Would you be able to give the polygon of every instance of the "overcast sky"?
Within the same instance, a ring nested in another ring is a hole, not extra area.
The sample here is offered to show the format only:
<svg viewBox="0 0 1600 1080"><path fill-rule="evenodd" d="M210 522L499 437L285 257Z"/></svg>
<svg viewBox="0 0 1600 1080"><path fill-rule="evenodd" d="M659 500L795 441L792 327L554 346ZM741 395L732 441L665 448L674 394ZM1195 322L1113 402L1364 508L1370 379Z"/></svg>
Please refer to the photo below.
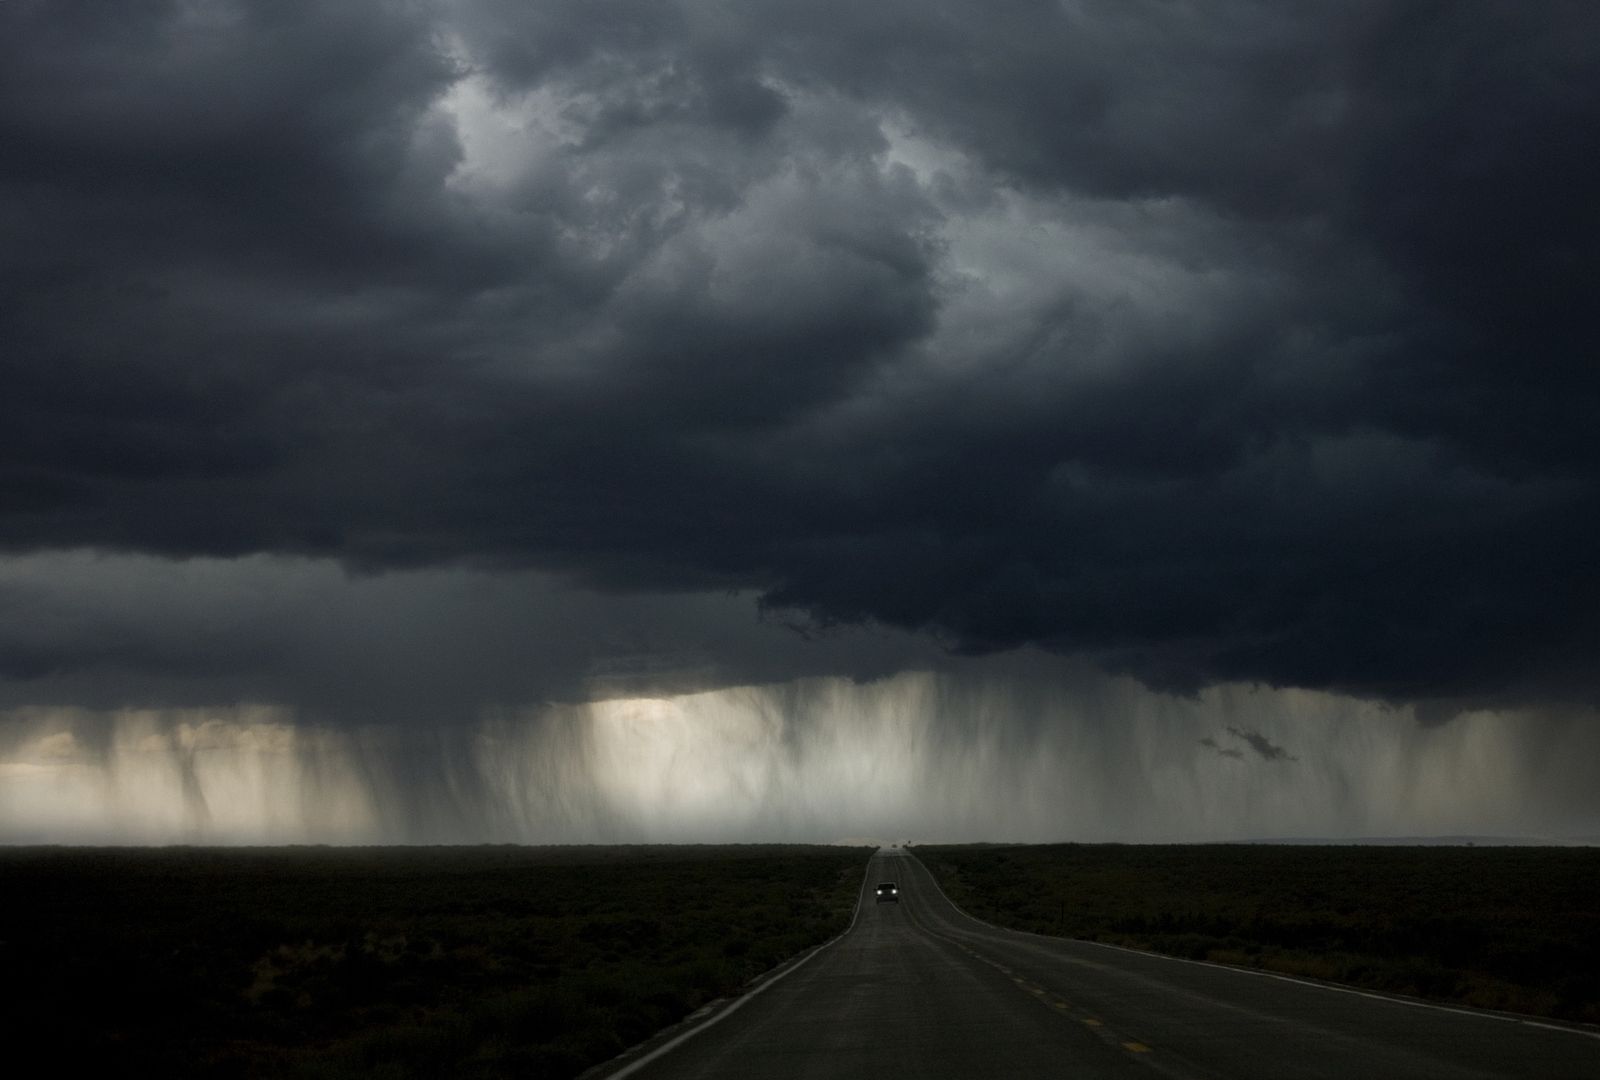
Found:
<svg viewBox="0 0 1600 1080"><path fill-rule="evenodd" d="M1600 833L1600 458L1600 362L1590 296L1600 271L1600 10L1594 3L1094 0L395 0L5 0L0 3L0 815L3 838L656 838L874 835L1125 838L1450 831ZM738 779L685 796L684 760ZM300 808L266 823L274 783Z"/></svg>

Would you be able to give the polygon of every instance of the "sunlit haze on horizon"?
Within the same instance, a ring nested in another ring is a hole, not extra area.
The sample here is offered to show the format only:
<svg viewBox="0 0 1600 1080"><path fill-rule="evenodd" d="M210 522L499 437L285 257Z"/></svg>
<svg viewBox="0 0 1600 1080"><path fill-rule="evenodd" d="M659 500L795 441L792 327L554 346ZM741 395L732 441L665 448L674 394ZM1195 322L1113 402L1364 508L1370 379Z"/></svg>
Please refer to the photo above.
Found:
<svg viewBox="0 0 1600 1080"><path fill-rule="evenodd" d="M1054 681L906 673L864 684L835 678L502 713L463 727L339 730L296 723L292 714L270 708L134 710L105 714L32 709L8 718L12 737L0 765L0 842L147 843L567 843L980 841L985 840L1124 842L1467 837L1593 843L1600 833L1593 797L1600 743L1591 724L1498 712L1476 712L1427 728L1382 706L1311 692L1215 687L1192 699L1152 693L1133 682L1076 670Z"/></svg>

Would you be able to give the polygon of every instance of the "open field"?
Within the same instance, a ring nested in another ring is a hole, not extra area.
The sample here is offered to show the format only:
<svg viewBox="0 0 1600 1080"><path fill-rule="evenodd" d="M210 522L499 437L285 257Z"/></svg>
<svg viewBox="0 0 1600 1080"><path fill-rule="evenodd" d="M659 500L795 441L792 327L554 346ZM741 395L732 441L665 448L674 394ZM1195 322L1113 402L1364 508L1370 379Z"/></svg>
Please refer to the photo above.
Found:
<svg viewBox="0 0 1600 1080"><path fill-rule="evenodd" d="M733 846L726 847L138 849L0 849L0 963L13 999L8 1019L56 1068L70 1074L254 1077L573 1076L794 954L838 934L848 923L869 851L825 847Z"/></svg>
<svg viewBox="0 0 1600 1080"><path fill-rule="evenodd" d="M1600 1024L1600 848L1205 845L1069 845L918 847L916 851L954 902L981 919L1017 929L1111 943L1496 1009Z"/></svg>

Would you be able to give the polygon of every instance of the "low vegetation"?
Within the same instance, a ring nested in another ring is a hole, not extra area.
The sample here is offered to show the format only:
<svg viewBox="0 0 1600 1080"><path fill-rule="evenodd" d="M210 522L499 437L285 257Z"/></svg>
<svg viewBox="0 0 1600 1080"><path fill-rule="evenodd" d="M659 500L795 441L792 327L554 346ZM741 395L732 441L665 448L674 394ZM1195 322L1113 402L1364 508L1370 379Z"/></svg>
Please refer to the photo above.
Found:
<svg viewBox="0 0 1600 1080"><path fill-rule="evenodd" d="M1600 849L1505 847L985 845L915 849L954 901L981 919L1018 929L1104 942L1483 1007L1600 1024Z"/></svg>
<svg viewBox="0 0 1600 1080"><path fill-rule="evenodd" d="M846 928L869 852L863 849L741 846L736 847L277 849L13 849L0 854L0 968L8 977L12 1030L65 1074L248 1077L567 1077L624 1049L714 998L736 993L750 978Z"/></svg>

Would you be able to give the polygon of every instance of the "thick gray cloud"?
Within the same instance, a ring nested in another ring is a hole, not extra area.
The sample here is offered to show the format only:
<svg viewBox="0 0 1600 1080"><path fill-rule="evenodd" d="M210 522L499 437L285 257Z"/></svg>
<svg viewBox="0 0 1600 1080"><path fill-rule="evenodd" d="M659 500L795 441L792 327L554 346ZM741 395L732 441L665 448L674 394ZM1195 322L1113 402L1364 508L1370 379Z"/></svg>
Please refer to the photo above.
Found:
<svg viewBox="0 0 1600 1080"><path fill-rule="evenodd" d="M1594 192L1600 185L1600 11L1577 3L1067 3L247 2L9 0L0 18L0 543L15 555L89 547L134 556L273 556L382 572L558 574L607 593L737 592L814 627L882 623L976 653L1034 643L1177 689L1245 679L1443 704L1592 698L1600 632L1599 369L1582 292L1600 267ZM115 665L162 675L176 662L252 679L249 648L173 649L164 630L84 635L12 619L0 669L12 681ZM264 685L283 697L302 666L285 660ZM559 696L556 676L506 690Z"/></svg>
<svg viewBox="0 0 1600 1080"><path fill-rule="evenodd" d="M736 594L596 594L533 572L482 573L452 567L349 577L329 562L266 557L172 560L75 552L31 556L0 561L0 713L39 704L107 711L129 706L173 710L251 703L285 707L310 724L408 727L477 725L486 713L544 702L692 692L728 684L773 683L799 676L847 671L860 678L938 665L942 659L928 642L895 631L803 639L775 620L754 620L749 597Z"/></svg>

